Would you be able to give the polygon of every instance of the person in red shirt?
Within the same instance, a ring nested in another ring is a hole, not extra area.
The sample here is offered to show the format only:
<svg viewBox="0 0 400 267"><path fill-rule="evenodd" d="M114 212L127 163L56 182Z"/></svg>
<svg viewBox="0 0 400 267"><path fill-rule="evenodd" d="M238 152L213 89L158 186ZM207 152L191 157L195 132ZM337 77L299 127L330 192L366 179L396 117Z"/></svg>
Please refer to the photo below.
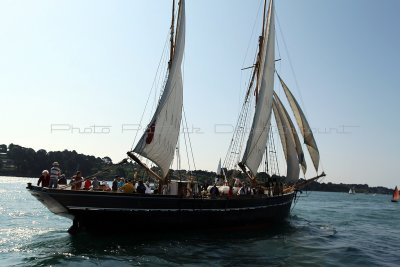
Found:
<svg viewBox="0 0 400 267"><path fill-rule="evenodd" d="M84 188L85 190L89 190L91 186L91 182L90 179L87 179L84 184Z"/></svg>
<svg viewBox="0 0 400 267"><path fill-rule="evenodd" d="M231 198L233 195L233 187L231 186L229 186L228 197L229 198Z"/></svg>

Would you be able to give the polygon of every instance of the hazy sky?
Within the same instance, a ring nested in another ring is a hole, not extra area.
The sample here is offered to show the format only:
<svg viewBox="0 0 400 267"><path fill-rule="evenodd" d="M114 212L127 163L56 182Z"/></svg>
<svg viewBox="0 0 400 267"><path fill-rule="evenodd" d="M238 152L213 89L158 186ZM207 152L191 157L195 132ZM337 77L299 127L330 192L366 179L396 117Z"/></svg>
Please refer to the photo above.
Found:
<svg viewBox="0 0 400 267"><path fill-rule="evenodd" d="M171 1L163 0L129 1L4 1L0 2L0 143L13 143L36 149L57 150L67 149L102 157L109 155L115 162L122 159L131 147L135 137L134 124L139 122L154 81L162 54L167 41L171 16ZM321 167L328 175L324 182L363 183L393 187L400 183L398 150L400 149L398 116L399 112L400 63L400 0L337 0L333 1L313 0L277 0L275 6L277 18L277 57L283 59L275 66L303 107L311 125L321 154ZM249 71L240 69L251 65L257 44L260 22L259 0L186 0L187 25L184 70L184 104L189 127L195 132L191 137L197 169L215 170L219 159L225 157L231 137L229 125L235 125ZM149 115L159 92L153 90L143 125L147 124ZM310 178L315 174L311 169L312 163L308 161ZM182 167L187 169L186 159L182 159ZM91 133L82 133L86 127L91 129ZM282 97L282 89L276 89Z"/></svg>

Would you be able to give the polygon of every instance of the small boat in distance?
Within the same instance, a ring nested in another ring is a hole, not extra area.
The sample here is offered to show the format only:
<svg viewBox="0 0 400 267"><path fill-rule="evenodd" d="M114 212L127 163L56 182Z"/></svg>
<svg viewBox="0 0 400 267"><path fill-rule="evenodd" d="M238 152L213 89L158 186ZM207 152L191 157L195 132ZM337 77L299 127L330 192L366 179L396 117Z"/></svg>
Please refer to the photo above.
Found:
<svg viewBox="0 0 400 267"><path fill-rule="evenodd" d="M356 194L356 192L354 188L355 187L351 188L350 189L348 193L351 194Z"/></svg>
<svg viewBox="0 0 400 267"><path fill-rule="evenodd" d="M391 202L398 202L400 197L399 196L399 191L397 186L396 186L393 192L393 196L392 197Z"/></svg>

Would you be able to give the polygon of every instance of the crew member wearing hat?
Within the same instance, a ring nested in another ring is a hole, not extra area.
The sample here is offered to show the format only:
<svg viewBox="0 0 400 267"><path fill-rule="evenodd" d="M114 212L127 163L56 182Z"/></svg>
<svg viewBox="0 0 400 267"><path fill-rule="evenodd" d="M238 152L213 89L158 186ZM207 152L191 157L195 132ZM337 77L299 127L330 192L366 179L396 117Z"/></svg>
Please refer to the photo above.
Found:
<svg viewBox="0 0 400 267"><path fill-rule="evenodd" d="M53 162L52 166L53 166L50 171L50 179L49 188L57 188L58 181L60 174L61 176L61 171L59 167L59 163L57 162Z"/></svg>

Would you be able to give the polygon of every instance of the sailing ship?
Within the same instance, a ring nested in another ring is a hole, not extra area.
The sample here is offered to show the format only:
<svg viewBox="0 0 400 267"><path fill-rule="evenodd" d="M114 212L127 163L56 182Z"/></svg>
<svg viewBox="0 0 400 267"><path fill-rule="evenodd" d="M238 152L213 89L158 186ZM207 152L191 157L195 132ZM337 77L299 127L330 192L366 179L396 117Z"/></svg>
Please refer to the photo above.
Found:
<svg viewBox="0 0 400 267"><path fill-rule="evenodd" d="M398 202L400 197L399 195L399 191L397 185L393 191L393 195L391 201L392 202Z"/></svg>
<svg viewBox="0 0 400 267"><path fill-rule="evenodd" d="M351 194L356 194L356 192L354 188L350 188L348 193Z"/></svg>
<svg viewBox="0 0 400 267"><path fill-rule="evenodd" d="M300 142L291 120L277 95L273 93L275 66L275 33L273 0L269 1L267 14L267 0L264 1L264 9L262 31L259 41L258 57L253 72L254 83L249 87L248 96L255 87L257 96L256 109L250 134L247 140L246 151L238 165L249 178L258 193L252 194L229 196L224 195L214 196L200 194L196 183L191 180L185 181L168 180L167 176L174 157L174 152L177 145L182 115L183 99L182 66L185 43L185 0L180 0L175 28L174 10L172 15L170 60L168 66L168 76L157 107L145 131L133 150L126 154L158 181L159 185L169 189L161 193L160 189L157 194L131 194L112 192L41 188L28 184L28 191L55 214L72 219L73 224L68 232L75 233L82 229L95 230L122 224L132 227L151 227L151 229L168 229L229 227L280 222L288 217L297 190L309 182L325 175L324 173L305 181L299 181L299 166L306 167ZM285 186L276 194L255 178L268 137L272 108L279 125L288 165ZM283 80L279 77L315 166L318 171L319 153L311 129L300 107ZM159 172L154 171L143 162L143 158L149 160L159 167ZM173 1L173 11L175 8L175 1ZM191 189L192 194L186 194Z"/></svg>

